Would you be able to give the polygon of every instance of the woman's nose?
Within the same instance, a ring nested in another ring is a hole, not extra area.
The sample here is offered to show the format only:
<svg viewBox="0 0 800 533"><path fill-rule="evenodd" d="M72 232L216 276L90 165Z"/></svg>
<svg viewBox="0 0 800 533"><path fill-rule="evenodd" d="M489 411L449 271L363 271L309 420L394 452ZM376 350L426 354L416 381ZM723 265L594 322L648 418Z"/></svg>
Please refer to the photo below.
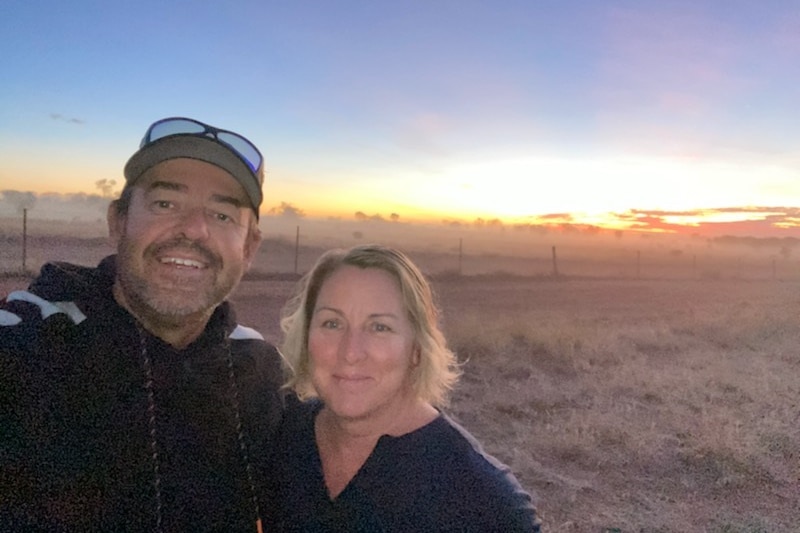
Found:
<svg viewBox="0 0 800 533"><path fill-rule="evenodd" d="M364 340L360 331L348 328L344 334L342 340L342 354L346 362L351 364L356 363L363 359L366 356Z"/></svg>

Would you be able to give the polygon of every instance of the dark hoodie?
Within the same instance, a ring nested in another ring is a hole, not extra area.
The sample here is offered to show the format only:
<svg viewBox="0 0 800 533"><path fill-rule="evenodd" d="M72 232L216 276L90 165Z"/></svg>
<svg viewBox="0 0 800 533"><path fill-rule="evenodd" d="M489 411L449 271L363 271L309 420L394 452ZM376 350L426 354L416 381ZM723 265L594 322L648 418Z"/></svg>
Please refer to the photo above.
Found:
<svg viewBox="0 0 800 533"><path fill-rule="evenodd" d="M0 530L95 531L256 531L257 513L267 518L272 512L263 469L282 410L279 394L281 367L278 352L253 330L239 326L228 303L221 304L214 312L202 336L180 351L149 334L113 299L114 259L111 255L94 268L58 263L47 264L27 291L12 292L0 305Z"/></svg>

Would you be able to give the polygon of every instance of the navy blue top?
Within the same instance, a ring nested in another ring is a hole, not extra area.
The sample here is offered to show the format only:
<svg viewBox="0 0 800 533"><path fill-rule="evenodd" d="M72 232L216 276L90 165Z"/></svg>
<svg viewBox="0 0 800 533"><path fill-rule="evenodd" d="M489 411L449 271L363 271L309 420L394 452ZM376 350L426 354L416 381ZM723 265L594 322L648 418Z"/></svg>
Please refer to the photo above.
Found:
<svg viewBox="0 0 800 533"><path fill-rule="evenodd" d="M539 532L539 522L531 499L507 467L483 451L476 439L444 413L420 429L398 437L383 435L366 462L347 486L335 499L330 500L324 481L321 463L314 435L314 419L323 406L319 401L306 402L290 401L278 444L276 469L282 513L279 531L308 532L416 532L425 531L494 532Z"/></svg>

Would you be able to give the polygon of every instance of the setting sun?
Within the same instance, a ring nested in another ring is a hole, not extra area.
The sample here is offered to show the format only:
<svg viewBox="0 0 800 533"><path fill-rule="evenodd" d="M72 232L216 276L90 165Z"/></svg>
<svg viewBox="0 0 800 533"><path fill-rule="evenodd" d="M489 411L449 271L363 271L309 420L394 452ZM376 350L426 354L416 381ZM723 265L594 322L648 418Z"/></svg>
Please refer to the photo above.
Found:
<svg viewBox="0 0 800 533"><path fill-rule="evenodd" d="M749 205L752 192L736 186L753 175L771 175L773 183L788 183L793 176L789 168L763 168L712 161L633 157L627 157L589 159L523 157L454 165L426 182L423 176L416 176L417 187L405 194L415 194L417 204L450 213L454 216L499 218L511 221L521 221L544 214L569 213L595 219L602 214L624 212L635 206L642 209L668 211L696 209L701 206L716 207L731 205ZM774 186L774 191L764 191L765 197L777 206L788 191Z"/></svg>

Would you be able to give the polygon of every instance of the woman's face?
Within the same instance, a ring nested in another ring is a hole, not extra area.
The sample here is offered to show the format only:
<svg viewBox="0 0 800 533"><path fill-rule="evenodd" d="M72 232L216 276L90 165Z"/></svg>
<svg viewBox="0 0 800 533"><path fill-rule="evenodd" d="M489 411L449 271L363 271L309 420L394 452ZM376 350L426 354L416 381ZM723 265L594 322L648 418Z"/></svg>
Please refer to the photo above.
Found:
<svg viewBox="0 0 800 533"><path fill-rule="evenodd" d="M308 346L312 384L328 409L338 417L355 420L397 416L404 402L413 399L411 372L418 362L413 327L404 306L398 282L386 271L376 268L364 269L347 265L339 268L322 284L310 322Z"/></svg>

